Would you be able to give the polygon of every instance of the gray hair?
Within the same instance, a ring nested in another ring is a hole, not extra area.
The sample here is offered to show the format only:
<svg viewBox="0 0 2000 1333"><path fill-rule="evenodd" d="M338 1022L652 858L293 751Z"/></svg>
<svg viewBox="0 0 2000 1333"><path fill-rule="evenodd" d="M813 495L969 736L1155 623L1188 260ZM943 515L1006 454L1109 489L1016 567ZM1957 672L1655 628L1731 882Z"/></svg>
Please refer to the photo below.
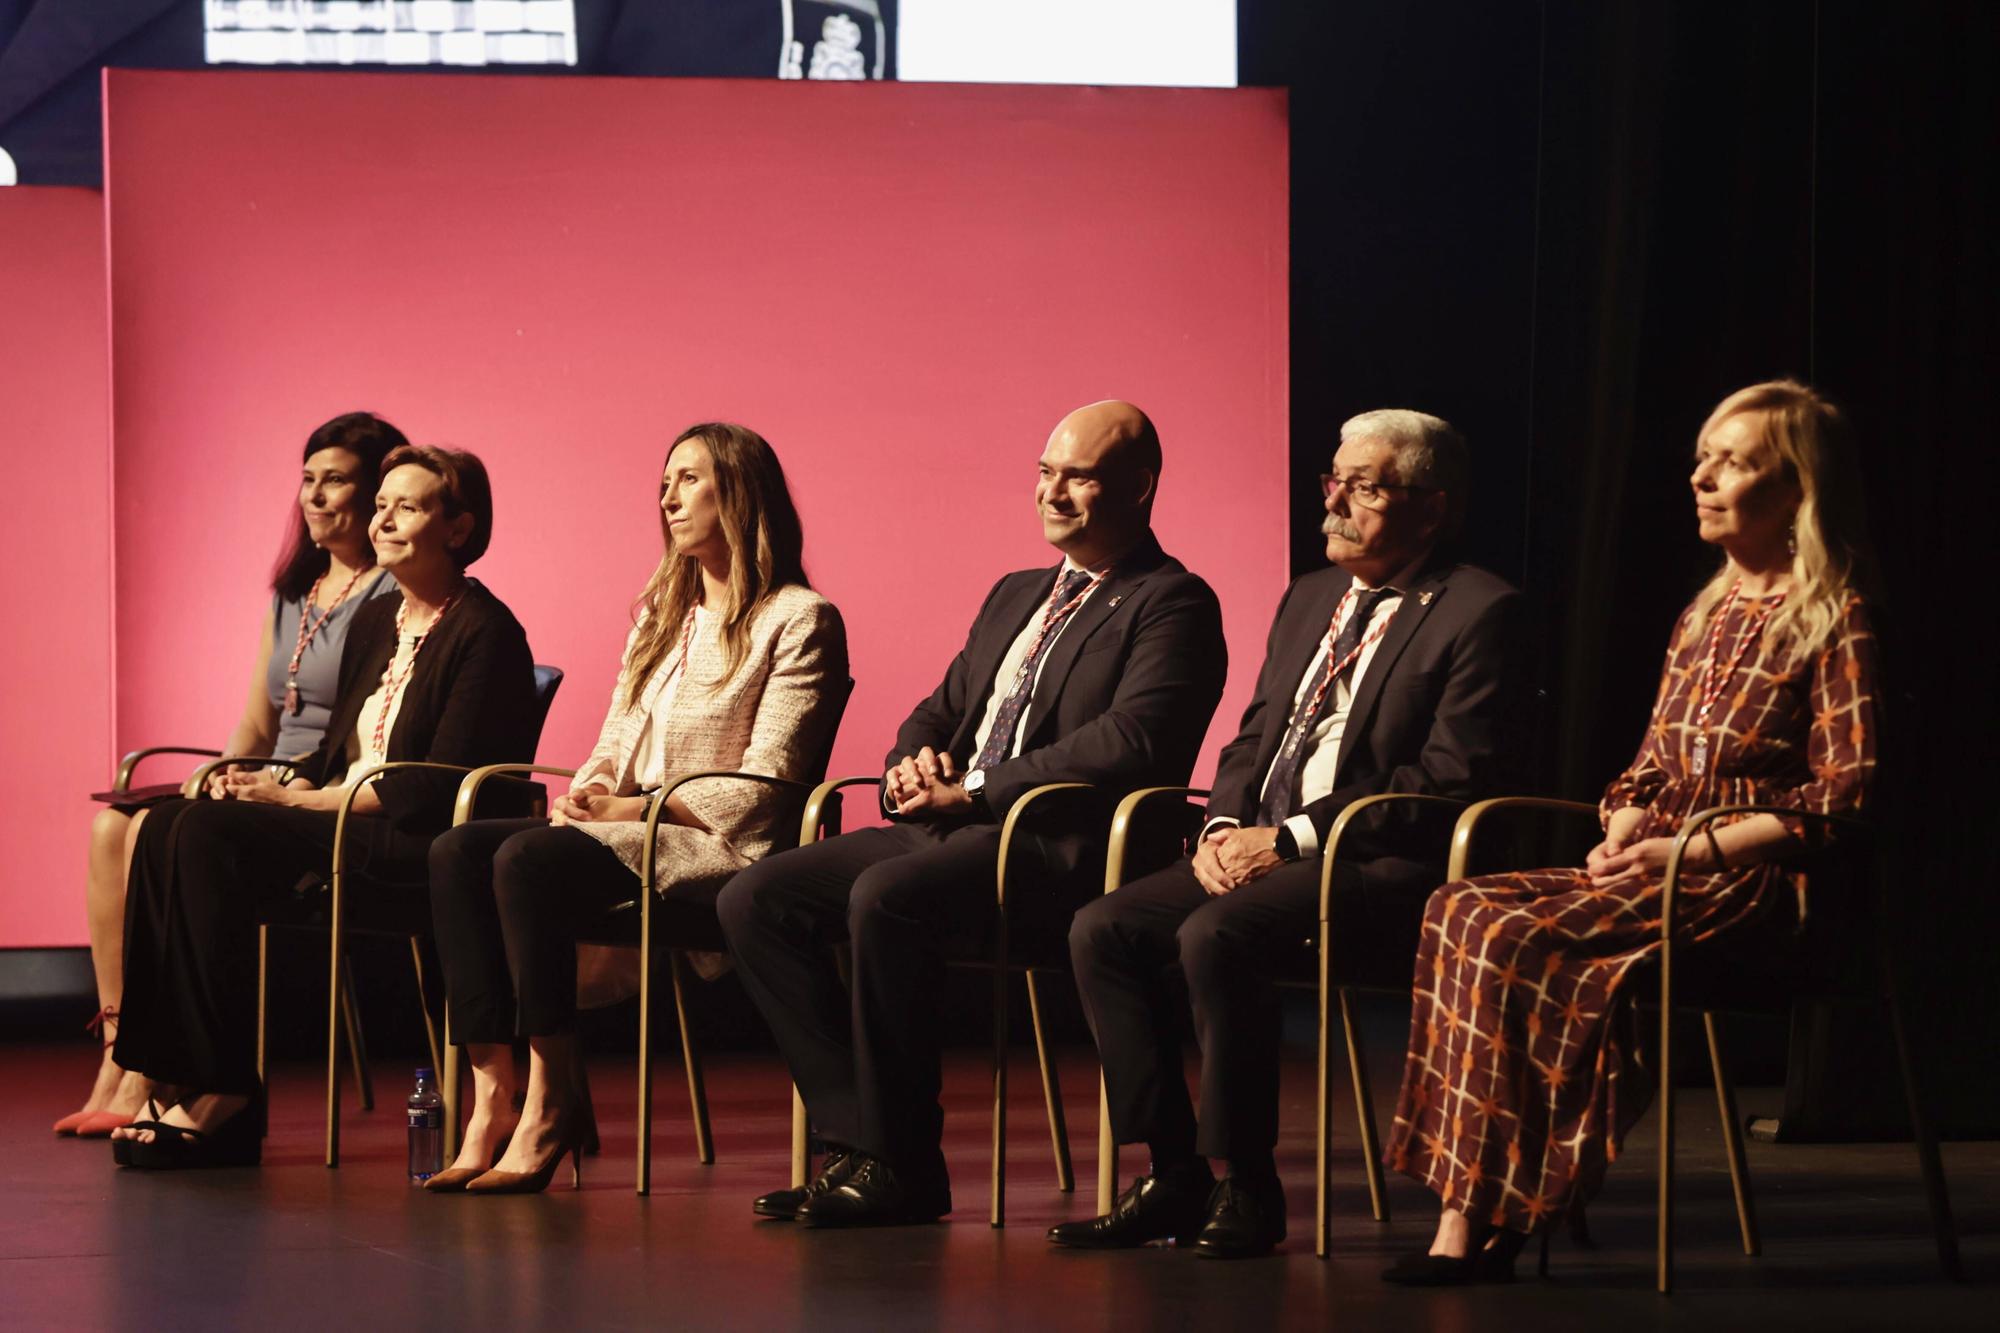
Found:
<svg viewBox="0 0 2000 1333"><path fill-rule="evenodd" d="M1464 437L1440 417L1408 409L1379 409L1358 414L1344 423L1340 430L1341 443L1363 439L1385 442L1394 449L1395 480L1402 484L1444 491L1457 509L1463 503L1469 478L1469 455Z"/></svg>

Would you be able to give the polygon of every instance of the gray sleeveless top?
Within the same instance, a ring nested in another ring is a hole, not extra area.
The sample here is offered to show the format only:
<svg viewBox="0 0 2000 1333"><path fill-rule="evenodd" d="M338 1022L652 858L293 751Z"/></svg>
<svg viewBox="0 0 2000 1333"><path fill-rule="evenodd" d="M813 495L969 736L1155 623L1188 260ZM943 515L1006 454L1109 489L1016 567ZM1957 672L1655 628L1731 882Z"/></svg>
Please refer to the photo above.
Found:
<svg viewBox="0 0 2000 1333"><path fill-rule="evenodd" d="M315 751L320 745L335 697L339 664L345 639L355 609L365 600L397 591L395 581L378 568L331 613L306 646L297 676L300 707L296 715L284 708L288 666L298 636L303 600L273 599L273 648L266 676L267 691L278 713L279 729L272 753L279 758L294 758Z"/></svg>

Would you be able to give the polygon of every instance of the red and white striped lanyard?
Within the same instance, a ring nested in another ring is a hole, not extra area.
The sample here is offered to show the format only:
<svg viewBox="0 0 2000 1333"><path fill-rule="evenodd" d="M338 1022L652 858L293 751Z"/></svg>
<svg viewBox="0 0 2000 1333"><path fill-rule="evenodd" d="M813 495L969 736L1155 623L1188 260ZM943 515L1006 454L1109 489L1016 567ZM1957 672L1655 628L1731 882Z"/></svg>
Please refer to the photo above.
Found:
<svg viewBox="0 0 2000 1333"><path fill-rule="evenodd" d="M1720 643L1728 613L1739 599L1740 581L1734 583L1714 612L1705 658L1704 672L1697 684L1695 730L1691 751L1691 769L1694 776L1701 777L1707 770L1711 715L1751 644L1758 639L1767 620L1784 600L1782 594L1765 602L1746 622L1726 667L1720 661Z"/></svg>
<svg viewBox="0 0 2000 1333"><path fill-rule="evenodd" d="M1039 665L1038 653L1044 642L1108 576L1109 570L1091 575L1089 583L1067 601L1058 606L1054 600L1056 590L1061 587L1061 575L1052 588L1049 604L1034 638L1029 644L1010 694L1021 687L1021 675Z"/></svg>
<svg viewBox="0 0 2000 1333"><path fill-rule="evenodd" d="M1301 717L1318 717L1318 707L1335 680L1387 631L1401 607L1400 599L1390 613L1369 629L1365 637L1347 654L1337 661L1332 659L1332 650L1338 638L1342 617L1350 611L1356 598L1356 589L1351 583L1337 607L1328 629L1328 668L1322 675L1304 709L1297 714Z"/></svg>
<svg viewBox="0 0 2000 1333"><path fill-rule="evenodd" d="M462 597L462 592L454 595L445 602L422 635L416 637L408 661L400 673L395 670L393 653L378 688L383 692L382 705L373 729L371 754L386 758L385 741L386 724L398 695L413 673L418 656L434 634L439 624ZM398 610L395 623L397 645L401 644L409 605L406 599Z"/></svg>
<svg viewBox="0 0 2000 1333"><path fill-rule="evenodd" d="M298 637L287 668L287 682L283 700L284 710L294 715L301 711L302 705L298 691L297 677L304 653L312 640L332 615L344 602L363 577L375 571L368 569L354 574L335 600L308 629L308 624L317 596L326 576L322 574L314 583L301 605Z"/></svg>

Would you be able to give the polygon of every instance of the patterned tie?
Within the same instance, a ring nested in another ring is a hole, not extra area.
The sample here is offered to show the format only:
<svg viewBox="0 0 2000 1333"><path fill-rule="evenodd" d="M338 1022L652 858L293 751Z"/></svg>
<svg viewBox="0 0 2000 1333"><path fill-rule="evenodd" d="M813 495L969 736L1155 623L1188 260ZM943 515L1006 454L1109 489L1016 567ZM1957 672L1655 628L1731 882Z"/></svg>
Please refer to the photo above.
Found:
<svg viewBox="0 0 2000 1333"><path fill-rule="evenodd" d="M1306 754L1306 741L1326 711L1336 677L1331 672L1359 648L1377 605L1386 597L1399 595L1395 589L1385 587L1358 592L1350 615L1339 632L1326 662L1329 675L1300 702L1270 770L1257 817L1258 827L1275 827L1294 811L1299 780ZM1339 674L1346 675L1353 668L1350 662Z"/></svg>
<svg viewBox="0 0 2000 1333"><path fill-rule="evenodd" d="M1015 735L1032 694L1038 667L1060 628L1076 610L1075 599L1091 582L1092 575L1084 571L1066 571L1056 581L1038 631L1000 708L986 742L970 767L983 770L1011 757Z"/></svg>

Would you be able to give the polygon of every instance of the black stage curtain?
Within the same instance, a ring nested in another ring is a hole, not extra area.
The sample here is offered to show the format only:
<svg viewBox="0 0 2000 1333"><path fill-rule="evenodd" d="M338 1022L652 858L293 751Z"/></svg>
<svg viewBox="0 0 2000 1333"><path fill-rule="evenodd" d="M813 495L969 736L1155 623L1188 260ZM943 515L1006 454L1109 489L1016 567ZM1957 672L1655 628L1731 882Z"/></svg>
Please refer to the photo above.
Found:
<svg viewBox="0 0 2000 1333"><path fill-rule="evenodd" d="M1949 1129L1964 1134L2000 1128L2000 1072L1963 1054L2000 1048L2000 981L1989 961L2000 931L1984 830L1996 790L1987 749L1995 731L1988 598L1977 590L1990 552L1996 369L1993 252L2000 8L1970 1L1886 7L1857 0L1413 3L1408 0L1243 0L1242 81L1292 88L1294 572L1321 566L1314 474L1324 470L1341 418L1368 407L1403 404L1438 412L1466 429L1480 462L1466 554L1522 583L1534 597L1541 630L1541 788L1587 799L1628 759L1649 707L1671 617L1714 566L1694 535L1686 484L1694 433L1712 404L1740 385L1785 373L1811 380L1849 411L1862 435L1888 599L1892 697L1889 826L1923 1032ZM1893 1118L1893 1086L1858 1029L1829 1047L1866 1063L1825 1069L1830 1098L1851 1122Z"/></svg>

